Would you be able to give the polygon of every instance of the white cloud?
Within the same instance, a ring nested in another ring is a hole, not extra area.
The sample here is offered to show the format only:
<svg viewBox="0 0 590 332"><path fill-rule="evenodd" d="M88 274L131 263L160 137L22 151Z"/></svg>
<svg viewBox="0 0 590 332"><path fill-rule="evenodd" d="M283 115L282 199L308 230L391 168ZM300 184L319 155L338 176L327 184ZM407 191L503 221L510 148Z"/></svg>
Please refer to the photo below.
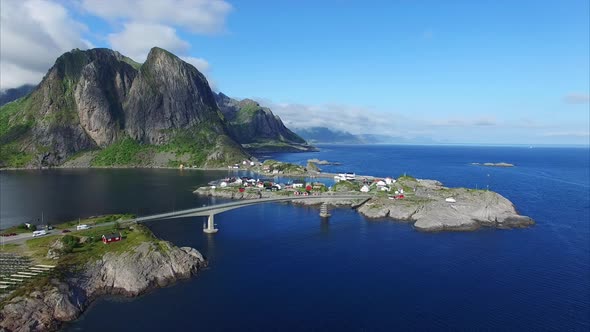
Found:
<svg viewBox="0 0 590 332"><path fill-rule="evenodd" d="M226 17L233 8L224 0L199 0L147 1L133 0L128 1L116 0L78 0L71 2L64 2L53 0L1 1L0 40L0 90L19 86L23 84L38 84L58 56L75 48L86 49L94 46L83 37L85 33L92 34L86 26L72 17L69 9L76 8L111 22L115 31L104 37L111 47L139 62L144 61L150 49L155 46L169 50L195 66L207 76L210 76L210 65L205 59L189 56L190 43L179 36L177 30L182 29L191 33L206 34L224 32Z"/></svg>
<svg viewBox="0 0 590 332"><path fill-rule="evenodd" d="M494 126L498 125L497 120L492 117L482 117L478 118L466 119L450 118L438 119L426 121L426 125L433 127L472 127L476 126L479 127Z"/></svg>
<svg viewBox="0 0 590 332"><path fill-rule="evenodd" d="M210 34L224 31L227 16L232 9L230 4L222 0L174 0L170 1L152 0L82 0L81 8L91 14L110 21L115 27L122 26L122 30L117 31L108 35L107 39L111 47L139 62L144 62L151 47L157 46L167 50L177 55L185 61L193 65L206 76L212 88L216 89L216 83L211 77L209 63L204 59L189 55L190 43L180 37L176 31L182 30L197 34Z"/></svg>
<svg viewBox="0 0 590 332"><path fill-rule="evenodd" d="M181 59L186 62L192 65L196 68L203 74L204 74L212 90L217 91L217 82L213 79L211 78L210 65L205 59L195 57L187 56L180 56Z"/></svg>
<svg viewBox="0 0 590 332"><path fill-rule="evenodd" d="M203 73L207 73L209 71L210 67L209 63L204 59L195 57L185 56L181 56L180 58L184 61L191 64L201 72Z"/></svg>
<svg viewBox="0 0 590 332"><path fill-rule="evenodd" d="M327 127L333 130L345 131L355 134L364 134L368 133L383 134L385 133L390 134L394 133L398 123L405 120L403 116L386 113L382 113L367 107L333 104L311 105L292 103L276 103L267 99L259 98L253 98L261 103L261 105L271 108L274 114L279 115L287 127L292 128Z"/></svg>
<svg viewBox="0 0 590 332"><path fill-rule="evenodd" d="M577 93L570 93L563 98L566 103L573 104L586 104L590 103L590 96L589 94Z"/></svg>
<svg viewBox="0 0 590 332"><path fill-rule="evenodd" d="M82 0L82 8L93 14L106 19L114 20L119 19L163 24L185 28L194 33L201 33L210 34L219 32L225 30L225 23L227 15L231 12L232 6L228 3L222 0L170 0L166 1L158 0ZM145 34L144 38L150 36Z"/></svg>
<svg viewBox="0 0 590 332"><path fill-rule="evenodd" d="M144 23L132 22L124 24L124 30L117 33L112 33L108 35L108 41L113 48L125 55L130 57L136 61L144 62L150 49L156 45L173 53L185 53L189 47L189 43L183 40L178 37L174 28L165 25L153 23Z"/></svg>
<svg viewBox="0 0 590 332"><path fill-rule="evenodd" d="M70 17L68 11L60 4L44 0L28 0L24 1L2 1L0 16L0 89L12 88L25 84L37 84L59 55L74 48L87 48L92 46L82 38L82 34L87 30L86 26Z"/></svg>
<svg viewBox="0 0 590 332"><path fill-rule="evenodd" d="M109 34L108 40L112 48L129 57L138 62L144 62L151 48L155 46L165 49L175 54L186 54L190 46L189 43L179 38L174 28L165 25L153 23L143 23L134 22L125 24L123 32ZM196 57L179 55L179 57L184 61L191 64L205 75L211 87L215 87L215 81L210 78L210 64L205 59ZM145 36L150 36L150 38L145 38Z"/></svg>

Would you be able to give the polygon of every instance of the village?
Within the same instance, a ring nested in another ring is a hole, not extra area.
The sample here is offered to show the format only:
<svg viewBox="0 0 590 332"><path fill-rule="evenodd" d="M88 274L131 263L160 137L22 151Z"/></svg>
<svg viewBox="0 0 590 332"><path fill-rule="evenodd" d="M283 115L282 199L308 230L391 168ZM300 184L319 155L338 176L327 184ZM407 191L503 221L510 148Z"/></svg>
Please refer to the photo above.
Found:
<svg viewBox="0 0 590 332"><path fill-rule="evenodd" d="M358 176L354 173L349 172L336 174L324 173L312 162L308 162L307 167L272 160L268 160L263 163L256 163L249 161L243 161L242 166L247 169L251 170L262 176L257 178L249 176L229 176L225 178L210 182L208 189L228 191L236 193L259 193L263 191L274 192L278 194L299 196L318 195L328 192L344 192L377 193L387 194L389 199L405 199L408 188L393 177L378 178L371 176ZM239 164L233 167L241 168Z"/></svg>

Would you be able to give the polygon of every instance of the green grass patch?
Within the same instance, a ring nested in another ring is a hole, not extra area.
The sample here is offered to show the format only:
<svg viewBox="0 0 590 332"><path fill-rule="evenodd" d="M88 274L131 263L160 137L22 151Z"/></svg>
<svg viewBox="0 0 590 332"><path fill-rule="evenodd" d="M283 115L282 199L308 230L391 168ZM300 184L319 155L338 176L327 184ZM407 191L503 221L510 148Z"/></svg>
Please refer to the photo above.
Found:
<svg viewBox="0 0 590 332"><path fill-rule="evenodd" d="M174 130L169 133L171 137L168 143L162 146L158 147L158 151L174 153L179 160L169 161L169 166L178 168L181 158L186 166L225 166L242 160L247 157L240 149L238 145L225 135L219 133L214 122L204 122L190 129Z"/></svg>
<svg viewBox="0 0 590 332"><path fill-rule="evenodd" d="M28 229L24 223L19 225L11 227L1 231L2 234L9 233L14 233L19 234L26 233L30 233L34 230L30 229Z"/></svg>
<svg viewBox="0 0 590 332"><path fill-rule="evenodd" d="M96 156L92 159L91 164L93 166L114 166L118 165L120 166L137 165L142 163L141 154L146 152L154 147L147 145L143 145L128 137L127 137L114 143L102 150L98 152Z"/></svg>
<svg viewBox="0 0 590 332"><path fill-rule="evenodd" d="M30 97L25 97L6 104L0 108L0 137L1 141L4 141L4 136L7 135L13 126L17 124L23 124L23 122L17 121L20 123L13 124L11 120L13 116L24 111L29 107L30 101ZM26 120L24 123L28 123ZM21 121L24 119L20 119Z"/></svg>
<svg viewBox="0 0 590 332"><path fill-rule="evenodd" d="M0 251L7 253L17 253L22 252L23 248L23 245L19 244L9 243L8 244L4 244L0 246Z"/></svg>
<svg viewBox="0 0 590 332"><path fill-rule="evenodd" d="M399 176L397 180L400 181L416 181L418 180L414 177L410 175L405 174L400 176Z"/></svg>
<svg viewBox="0 0 590 332"><path fill-rule="evenodd" d="M332 186L332 191L338 192L355 191L359 191L360 189L360 184L355 182L343 181L339 181Z"/></svg>
<svg viewBox="0 0 590 332"><path fill-rule="evenodd" d="M150 230L144 226L133 223L131 227L127 227L117 230L111 225L93 227L87 230L68 233L65 235L58 233L30 239L26 241L28 253L35 261L44 262L55 264L56 262L46 258L47 252L56 241L60 240L64 243L64 248L61 253L61 257L58 263L73 266L82 264L102 258L104 254L111 252L117 254L123 253L132 249L144 242L151 242L157 245L162 252L168 252L170 248L169 245L157 239ZM102 236L112 233L121 233L123 240L105 245L102 241Z"/></svg>
<svg viewBox="0 0 590 332"><path fill-rule="evenodd" d="M30 239L26 241L27 250L30 255L35 261L45 263L50 263L54 264L54 262L46 257L48 251L53 243L57 240L61 238L61 234L51 234L49 235L43 236Z"/></svg>
<svg viewBox="0 0 590 332"><path fill-rule="evenodd" d="M268 167L271 172L275 170L288 174L302 174L306 172L306 171L305 167L296 164L281 162L274 160L270 159L265 161L262 165L264 166L262 167Z"/></svg>
<svg viewBox="0 0 590 332"><path fill-rule="evenodd" d="M73 220L53 226L58 229L70 228L79 224L84 224L92 226L110 222L123 221L135 218L135 214L110 214L112 215L107 215L87 218L78 220Z"/></svg>
<svg viewBox="0 0 590 332"><path fill-rule="evenodd" d="M133 223L132 230L128 228L122 230L116 231L110 226L106 226L93 228L81 232L77 232L73 235L80 238L81 241L84 236L85 241L73 249L73 252L61 258L63 262L69 264L83 264L90 261L94 261L103 257L107 253L111 253L120 254L131 250L144 242L150 242L160 245L151 231L144 226ZM113 232L120 232L124 238L121 241L105 244L101 241L102 236Z"/></svg>
<svg viewBox="0 0 590 332"><path fill-rule="evenodd" d="M125 56L123 56L122 60L126 63L132 66L134 69L138 70L140 69L142 64L137 62L130 58Z"/></svg>
<svg viewBox="0 0 590 332"><path fill-rule="evenodd" d="M251 121L251 120L259 110L263 109L262 108L254 102L247 102L244 106L239 109L235 122L238 123L245 123Z"/></svg>

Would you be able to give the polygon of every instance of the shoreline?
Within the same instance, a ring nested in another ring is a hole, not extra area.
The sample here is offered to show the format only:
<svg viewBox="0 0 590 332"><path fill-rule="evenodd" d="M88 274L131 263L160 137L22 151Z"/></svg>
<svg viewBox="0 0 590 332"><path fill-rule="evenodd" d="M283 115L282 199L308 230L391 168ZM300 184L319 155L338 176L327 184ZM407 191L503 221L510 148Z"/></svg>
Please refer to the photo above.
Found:
<svg viewBox="0 0 590 332"><path fill-rule="evenodd" d="M88 246L101 255L91 255L86 251L68 253L58 248L64 245L63 234L59 233L33 239L31 245L45 242L54 243L47 247L37 247L37 254L29 253L36 264L53 264L55 270L46 276L27 279L0 299L0 330L17 331L25 330L52 331L60 329L64 324L78 319L91 305L94 301L103 296L121 296L130 298L139 296L159 288L169 286L183 279L191 278L207 266L207 262L198 250L190 247L177 247L169 242L157 238L149 228L135 223L122 221L128 227L119 231L128 233L127 237L118 242L107 244L91 242L84 242L83 246ZM94 228L83 232L97 231L102 232L109 231L109 225L99 225ZM24 252L18 251L19 257L27 257ZM62 223L57 230L70 225ZM20 244L31 250L28 244ZM10 255L12 251L8 250L4 255ZM80 240L88 236L80 236Z"/></svg>
<svg viewBox="0 0 590 332"><path fill-rule="evenodd" d="M345 194L368 194L373 196L360 204L353 199L327 203L334 206L351 206L369 220L391 220L411 224L416 230L427 232L452 231L472 231L485 227L501 229L526 228L535 224L534 219L519 214L511 201L499 194L493 191L464 188L446 188L437 180L416 179L405 175L387 186L376 185L377 178L371 177L373 183L369 186L363 185L369 192L361 192L359 184L343 181L337 183L327 192ZM298 195L315 195L320 193L316 190L290 189L275 191L252 187L245 188L233 185L221 188L207 186L196 189L193 194L239 200L293 196ZM319 205L325 202L319 198L291 202L295 205Z"/></svg>
<svg viewBox="0 0 590 332"><path fill-rule="evenodd" d="M271 174L265 173L259 169L243 168L236 169L225 167L187 167L183 168L175 167L151 166L82 166L78 167L74 166L53 166L55 167L33 168L0 168L0 172L5 171L36 171L43 170L66 169L64 170L73 169L153 169L177 170L182 171L220 171L243 172L252 172L264 177L274 177L297 178L305 177L314 178L333 178L339 174L335 173L314 172L298 173L293 173ZM368 175L355 175L359 178L365 178L369 180L372 180L378 177Z"/></svg>

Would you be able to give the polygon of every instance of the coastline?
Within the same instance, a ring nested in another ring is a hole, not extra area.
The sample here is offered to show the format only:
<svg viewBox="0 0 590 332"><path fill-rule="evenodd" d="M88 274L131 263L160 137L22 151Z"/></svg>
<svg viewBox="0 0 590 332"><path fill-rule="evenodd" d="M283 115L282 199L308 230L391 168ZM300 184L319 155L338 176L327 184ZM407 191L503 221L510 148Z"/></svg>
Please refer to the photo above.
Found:
<svg viewBox="0 0 590 332"><path fill-rule="evenodd" d="M103 255L91 256L85 261L79 263L80 257L64 254L56 260L54 272L47 276L29 280L0 300L0 331L56 331L65 323L75 320L98 298L105 295L114 295L128 297L135 297L161 287L168 286L180 280L190 278L207 266L207 262L200 252L190 247L177 247L168 242L160 240L146 227L130 223L128 230L140 235L141 241L125 244L126 239L118 243L108 244L99 243L100 253L107 250ZM52 251L56 251L62 237L55 236L47 255ZM39 238L44 241L49 238Z"/></svg>
<svg viewBox="0 0 590 332"><path fill-rule="evenodd" d="M338 173L313 172L299 173L287 173L273 174L265 173L259 169L247 168L242 168L236 169L225 167L187 167L183 168L175 167L153 166L53 166L55 167L33 168L0 168L0 172L5 171L19 171L36 170L71 169L160 169L186 171L228 171L241 172L239 171L253 172L263 177L273 177L278 176L288 178L298 178L302 177L321 178L334 178ZM357 177L372 180L376 178L375 176L365 175L357 175Z"/></svg>
<svg viewBox="0 0 590 332"><path fill-rule="evenodd" d="M416 179L409 177L400 177L390 186L389 190L401 191L403 195L392 195L375 185L371 186L368 193L374 196L362 202L355 200L344 200L326 203L333 206L353 208L365 217L371 220L389 220L407 223L411 224L417 231L429 232L452 231L474 231L484 227L502 229L525 228L535 224L534 219L519 214L511 201L497 193L492 191L463 188L446 188L439 181L433 180ZM218 197L239 200L293 196L305 193L309 195L317 194L312 191L287 190L283 191L269 191L258 188L249 188L241 193L235 186L222 188L201 187L193 192L198 195ZM362 194L359 189L349 190L354 185L345 181L346 185L342 186L335 185L339 194ZM294 201L293 205L320 205L325 202L322 198L313 199Z"/></svg>

